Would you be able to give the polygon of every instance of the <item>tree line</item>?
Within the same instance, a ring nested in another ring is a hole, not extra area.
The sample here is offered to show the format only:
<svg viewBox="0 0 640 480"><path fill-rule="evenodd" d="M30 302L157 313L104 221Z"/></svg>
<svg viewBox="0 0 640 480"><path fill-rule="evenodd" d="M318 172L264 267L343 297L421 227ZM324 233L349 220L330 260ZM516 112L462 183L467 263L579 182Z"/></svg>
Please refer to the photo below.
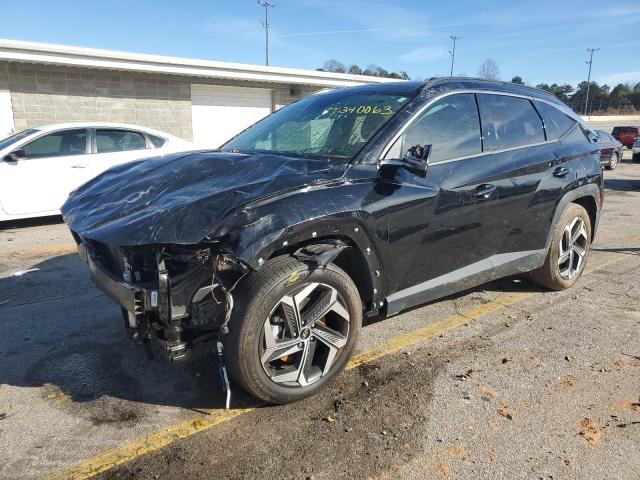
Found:
<svg viewBox="0 0 640 480"><path fill-rule="evenodd" d="M640 112L640 83L619 83L612 88L606 84L601 85L593 80L589 84L585 80L575 87L567 83L559 84L555 83L551 84L541 83L534 86L549 92L578 113L585 113L593 115L634 114ZM372 63L364 70L357 65L348 66L335 59L330 59L324 63L323 67L316 70L323 71L410 80L409 76L405 71L395 72L390 72ZM480 66L477 73L478 77L493 80L500 80L499 68L494 60L488 58ZM526 85L521 76L517 75L511 79L511 83ZM585 105L588 86L588 105ZM466 76L464 73L457 76Z"/></svg>

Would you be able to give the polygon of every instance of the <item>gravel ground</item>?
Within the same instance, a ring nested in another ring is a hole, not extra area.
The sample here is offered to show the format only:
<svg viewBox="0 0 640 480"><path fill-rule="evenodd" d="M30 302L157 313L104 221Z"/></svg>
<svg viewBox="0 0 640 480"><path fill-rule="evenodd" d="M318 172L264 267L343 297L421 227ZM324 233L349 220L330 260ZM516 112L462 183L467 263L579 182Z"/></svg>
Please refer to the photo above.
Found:
<svg viewBox="0 0 640 480"><path fill-rule="evenodd" d="M334 386L315 397L293 405L261 408L103 473L102 478L289 478L294 479L425 478L544 478L625 479L640 478L640 178L640 165L625 163L608 173L605 210L590 261L594 269L568 292L544 292L523 279L506 279L433 303L364 328L359 346L361 351L500 299L503 294L531 293L520 302L475 319L462 326L342 374ZM0 478L35 478L68 467L179 422L221 408L222 400L216 377L214 356L203 350L188 364L171 366L162 358L151 358L124 336L118 309L92 285L63 224L57 219L0 226L0 418ZM254 405L251 399L236 391L233 402ZM13 273L38 268L17 277Z"/></svg>

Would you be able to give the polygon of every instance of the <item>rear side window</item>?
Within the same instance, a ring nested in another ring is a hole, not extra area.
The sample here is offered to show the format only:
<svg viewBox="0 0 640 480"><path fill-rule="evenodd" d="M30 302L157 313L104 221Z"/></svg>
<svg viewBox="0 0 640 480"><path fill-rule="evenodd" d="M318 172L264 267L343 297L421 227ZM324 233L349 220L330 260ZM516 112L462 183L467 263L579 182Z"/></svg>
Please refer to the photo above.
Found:
<svg viewBox="0 0 640 480"><path fill-rule="evenodd" d="M132 131L98 129L100 130L96 130L96 143L97 153L106 153L128 151L145 149L146 145L144 137L141 133Z"/></svg>
<svg viewBox="0 0 640 480"><path fill-rule="evenodd" d="M548 140L555 140L559 138L567 132L577 123L571 118L556 108L543 102L537 102L537 106L544 120Z"/></svg>
<svg viewBox="0 0 640 480"><path fill-rule="evenodd" d="M64 156L81 155L87 153L87 132L83 129L70 130L55 132L41 137L29 143L23 147L27 158L40 158L60 156Z"/></svg>
<svg viewBox="0 0 640 480"><path fill-rule="evenodd" d="M159 148L163 146L166 142L166 139L153 135L147 134L149 139L152 144L154 148Z"/></svg>
<svg viewBox="0 0 640 480"><path fill-rule="evenodd" d="M444 98L431 105L405 132L401 138L401 145L402 153L406 154L411 147L418 145L431 145L430 161L435 162L477 154L481 152L480 126L477 107L473 94L456 94Z"/></svg>
<svg viewBox="0 0 640 480"><path fill-rule="evenodd" d="M528 145L545 141L544 133L541 119L529 100L524 98L487 94L477 94L482 124L482 129L485 151L493 151Z"/></svg>

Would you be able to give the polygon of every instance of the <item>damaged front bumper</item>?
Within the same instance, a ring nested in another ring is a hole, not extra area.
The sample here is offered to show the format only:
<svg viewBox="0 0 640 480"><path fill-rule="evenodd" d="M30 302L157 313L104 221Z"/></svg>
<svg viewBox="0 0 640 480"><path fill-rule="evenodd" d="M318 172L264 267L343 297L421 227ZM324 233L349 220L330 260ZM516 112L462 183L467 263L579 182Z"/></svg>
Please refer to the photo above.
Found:
<svg viewBox="0 0 640 480"><path fill-rule="evenodd" d="M230 296L225 284L234 285L247 268L230 255L217 252L213 247L154 246L134 247L115 247L84 240L74 234L77 241L79 254L88 266L93 281L106 295L122 308L126 326L136 330L133 336L144 342L157 341L164 354L173 362L186 360L190 355L194 344L204 340L216 338L222 324L228 317Z"/></svg>
<svg viewBox="0 0 640 480"><path fill-rule="evenodd" d="M142 315L153 307L157 306L157 290L149 290L130 284L118 279L102 262L90 246L85 243L79 243L78 248L79 256L87 263L93 282L111 299L125 310L131 313L135 316Z"/></svg>

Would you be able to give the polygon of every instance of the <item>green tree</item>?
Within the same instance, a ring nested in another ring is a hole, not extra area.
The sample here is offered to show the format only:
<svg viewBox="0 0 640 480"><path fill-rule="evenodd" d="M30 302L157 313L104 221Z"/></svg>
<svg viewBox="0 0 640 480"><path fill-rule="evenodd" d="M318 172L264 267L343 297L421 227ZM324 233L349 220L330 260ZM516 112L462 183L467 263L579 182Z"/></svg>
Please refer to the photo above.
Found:
<svg viewBox="0 0 640 480"><path fill-rule="evenodd" d="M511 83L522 85L524 85L524 81L523 80L520 76L516 75L511 79Z"/></svg>
<svg viewBox="0 0 640 480"><path fill-rule="evenodd" d="M362 75L363 73L362 69L358 66L358 65L354 64L350 66L348 70L348 73L356 75Z"/></svg>

